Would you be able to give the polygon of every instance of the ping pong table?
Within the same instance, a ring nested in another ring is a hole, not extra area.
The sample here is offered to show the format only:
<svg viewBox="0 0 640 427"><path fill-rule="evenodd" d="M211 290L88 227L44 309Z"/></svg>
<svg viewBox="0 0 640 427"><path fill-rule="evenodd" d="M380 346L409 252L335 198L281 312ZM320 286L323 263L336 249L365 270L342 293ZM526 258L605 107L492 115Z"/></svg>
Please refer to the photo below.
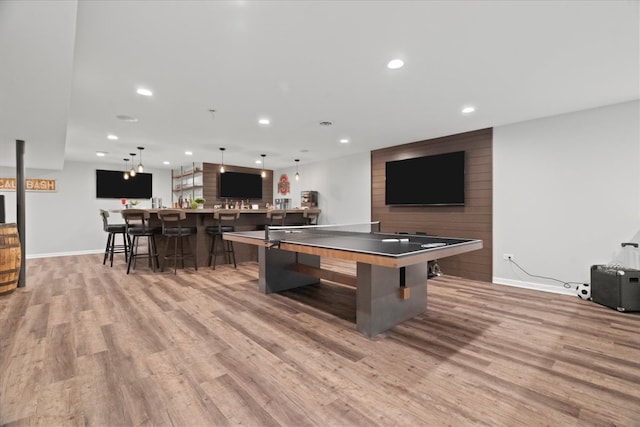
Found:
<svg viewBox="0 0 640 427"><path fill-rule="evenodd" d="M424 312L427 304L426 291L429 261L481 249L483 244L481 240L400 234L388 234L371 231L344 231L337 228L316 226L312 227L272 227L262 231L224 232L223 238L230 241L258 246L259 280L259 290L264 293L279 292L316 283L323 279L356 287L356 329L367 336L372 337L400 323ZM321 257L327 257L356 262L356 276L349 275L320 268Z"/></svg>

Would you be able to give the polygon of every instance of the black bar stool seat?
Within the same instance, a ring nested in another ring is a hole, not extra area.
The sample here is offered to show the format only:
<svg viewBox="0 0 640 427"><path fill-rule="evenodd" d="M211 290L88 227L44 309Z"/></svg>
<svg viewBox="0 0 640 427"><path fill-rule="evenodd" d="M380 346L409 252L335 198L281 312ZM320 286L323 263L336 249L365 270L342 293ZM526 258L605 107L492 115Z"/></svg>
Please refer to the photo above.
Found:
<svg viewBox="0 0 640 427"><path fill-rule="evenodd" d="M215 269L217 255L224 255L228 263L233 262L234 268L237 268L233 242L228 240L223 240L223 233L235 231L235 226L236 222L240 216L240 210L230 209L225 209L214 213L214 218L216 225L206 227L206 231L210 238L210 248L209 252L208 265L212 265L212 268ZM220 240L220 245L216 251L216 242Z"/></svg>
<svg viewBox="0 0 640 427"><path fill-rule="evenodd" d="M321 212L321 209L317 208L306 208L303 213L303 217L305 221L305 225L316 225L318 224L318 220Z"/></svg>
<svg viewBox="0 0 640 427"><path fill-rule="evenodd" d="M155 235L162 231L162 227L151 227L149 224L150 215L148 211L140 209L126 209L121 213L127 225L127 232L131 239L131 249L127 269L129 275L132 265L135 270L137 258L147 258L149 261L149 265L155 273L159 265L158 254L156 244ZM146 238L147 242L147 253L138 253L139 238Z"/></svg>
<svg viewBox="0 0 640 427"><path fill-rule="evenodd" d="M284 226L285 220L287 214L286 210L273 209L266 212L266 217L267 221L267 225L274 226Z"/></svg>
<svg viewBox="0 0 640 427"><path fill-rule="evenodd" d="M173 258L174 268L174 274L177 274L177 268L178 258L181 262L182 268L184 268L184 259L188 257L193 257L194 267L197 272L197 263L196 248L191 246L190 236L197 234L197 227L184 225L183 223L186 218L186 213L182 210L175 210L167 209L158 211L158 216L162 223L162 234L166 237L165 250L161 270L162 272L168 259ZM185 238L189 247L189 252L185 254L184 249L184 242ZM172 240L174 245L172 254L167 251Z"/></svg>
<svg viewBox="0 0 640 427"><path fill-rule="evenodd" d="M114 253L124 253L125 257L125 262L128 263L129 248L130 244L126 229L126 224L110 224L108 219L109 217L109 212L101 209L100 213L103 223L103 230L108 233L108 237L103 260L103 265L105 265L107 259L110 259L110 266L113 267L113 257ZM122 235L123 244L118 245L115 243L117 235Z"/></svg>

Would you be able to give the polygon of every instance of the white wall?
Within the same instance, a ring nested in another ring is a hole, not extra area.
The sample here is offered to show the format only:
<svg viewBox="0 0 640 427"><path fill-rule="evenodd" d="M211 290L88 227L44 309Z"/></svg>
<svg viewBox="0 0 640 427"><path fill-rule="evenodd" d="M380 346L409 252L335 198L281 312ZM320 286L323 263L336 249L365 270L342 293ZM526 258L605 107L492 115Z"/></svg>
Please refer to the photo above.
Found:
<svg viewBox="0 0 640 427"><path fill-rule="evenodd" d="M28 258L98 252L103 252L106 239L98 209L121 209L120 200L97 199L95 195L95 169L106 168L101 163L66 162L63 170L25 169L26 178L56 179L57 192L52 193L26 192L26 252ZM277 195L277 185L274 189L275 197L288 197L292 199L292 206L300 206L300 191L305 190L315 190L319 192L319 205L322 211L319 223L356 223L370 221L370 152L324 162L299 165L301 181L294 181L295 168L274 171L275 182L282 173L287 173L291 182L291 193L287 196ZM170 204L171 170L149 169L144 172L153 173L153 196L163 198L164 206ZM5 196L7 222L16 222L16 203L15 192L0 192ZM0 177L15 177L15 168L0 167ZM151 207L149 201L141 201L141 207ZM114 222L121 222L120 216L115 213Z"/></svg>
<svg viewBox="0 0 640 427"><path fill-rule="evenodd" d="M530 287L565 293L575 293L565 289L561 283L528 276L503 259L505 253L513 254L516 261L530 273L559 279L563 281L590 282L590 265L606 264L619 256L620 243L632 239L640 228L640 103L636 101L494 128L493 147L494 198L493 217L493 282Z"/></svg>
<svg viewBox="0 0 640 427"><path fill-rule="evenodd" d="M294 178L296 167L274 170L274 198L292 198L292 207L300 207L300 191L318 191L318 204L322 212L319 219L319 224L347 224L369 222L371 217L371 154L367 152L322 162L304 163L299 165L300 180L296 182ZM281 174L287 174L290 184L290 194L286 196L277 193L277 182Z"/></svg>
<svg viewBox="0 0 640 427"><path fill-rule="evenodd" d="M108 169L104 164L75 162L66 161L63 170L25 169L26 178L55 179L57 191L52 193L38 192L26 192L25 210L26 222L26 253L28 258L43 256L52 256L103 251L106 243L106 235L102 229L102 221L99 215L99 209L121 209L120 199L97 199L95 187L95 169ZM170 204L171 170L149 169L144 171L153 174L153 194L158 197L162 197L165 205ZM5 197L7 222L16 222L16 192L1 192ZM15 177L15 168L0 167L0 177ZM150 207L150 201L141 201L141 207ZM122 218L116 214L113 222L122 222Z"/></svg>

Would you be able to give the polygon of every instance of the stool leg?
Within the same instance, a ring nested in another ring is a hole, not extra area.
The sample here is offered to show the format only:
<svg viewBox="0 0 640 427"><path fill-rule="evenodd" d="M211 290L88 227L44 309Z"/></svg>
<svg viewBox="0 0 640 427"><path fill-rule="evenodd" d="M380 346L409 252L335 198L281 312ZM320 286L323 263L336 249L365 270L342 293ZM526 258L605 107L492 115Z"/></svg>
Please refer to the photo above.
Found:
<svg viewBox="0 0 640 427"><path fill-rule="evenodd" d="M132 265L136 255L136 252L137 236L133 236L131 247L131 251L128 262L127 267L127 274L129 274Z"/></svg>
<svg viewBox="0 0 640 427"><path fill-rule="evenodd" d="M233 243L232 241L227 240L228 252L229 253L230 253L233 260L234 268L237 268L235 255Z"/></svg>
<svg viewBox="0 0 640 427"><path fill-rule="evenodd" d="M110 266L113 267L113 261L114 251L116 244L116 234L114 233L110 233L111 237L110 259Z"/></svg>
<svg viewBox="0 0 640 427"><path fill-rule="evenodd" d="M220 243L221 243L224 256L224 258L227 264L231 264L231 260L229 250L228 243L229 242L224 240L222 235L220 235Z"/></svg>
<svg viewBox="0 0 640 427"><path fill-rule="evenodd" d="M147 238L150 242L150 247L151 251L149 257L151 258L152 262L152 268L155 273L157 269L158 269L160 265L159 260L159 256L157 251L157 247L155 239L155 237L153 234Z"/></svg>
<svg viewBox="0 0 640 427"><path fill-rule="evenodd" d="M122 233L124 251L125 257L125 263L128 263L128 253L129 249L128 244L128 239L126 233Z"/></svg>
<svg viewBox="0 0 640 427"><path fill-rule="evenodd" d="M159 269L161 271L159 272L164 272L164 270L166 266L168 258L168 249L170 241L170 237L167 236L165 241L164 254L163 260L161 265Z"/></svg>
<svg viewBox="0 0 640 427"><path fill-rule="evenodd" d="M151 253L152 253L151 246L151 241L150 236L146 236L147 243L148 263L148 267L151 268L153 267L153 261Z"/></svg>
<svg viewBox="0 0 640 427"><path fill-rule="evenodd" d="M193 240L194 240L193 244L190 238L191 237L187 237L188 241L189 241L191 253L194 261L194 267L196 272L198 270L197 259L197 238L194 234Z"/></svg>
<svg viewBox="0 0 640 427"><path fill-rule="evenodd" d="M217 255L215 252L216 241L218 237L219 234L215 234L213 237L212 251L213 261L213 268L215 271L216 259Z"/></svg>
<svg viewBox="0 0 640 427"><path fill-rule="evenodd" d="M103 261L103 265L105 265L108 257L111 240L111 233L108 233L108 237L105 249L104 257Z"/></svg>
<svg viewBox="0 0 640 427"><path fill-rule="evenodd" d="M174 251L173 255L174 267L174 275L177 274L177 268L178 248L178 244L180 239L177 237L173 237L174 241ZM184 264L183 267L184 269Z"/></svg>
<svg viewBox="0 0 640 427"><path fill-rule="evenodd" d="M134 241L135 249L135 256L132 265L135 270L137 263L138 252L139 246L139 240L140 236L134 236L133 241Z"/></svg>
<svg viewBox="0 0 640 427"><path fill-rule="evenodd" d="M209 254L208 259L207 266L210 266L212 261L212 255L215 248L215 234L212 234L211 236L210 234L211 240L209 251Z"/></svg>

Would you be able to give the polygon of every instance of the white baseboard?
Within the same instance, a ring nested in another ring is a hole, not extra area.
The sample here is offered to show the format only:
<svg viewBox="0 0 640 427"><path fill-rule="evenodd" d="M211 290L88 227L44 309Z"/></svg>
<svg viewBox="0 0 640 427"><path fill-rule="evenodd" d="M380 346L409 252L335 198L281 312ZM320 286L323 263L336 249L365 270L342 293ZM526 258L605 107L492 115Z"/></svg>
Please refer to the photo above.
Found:
<svg viewBox="0 0 640 427"><path fill-rule="evenodd" d="M552 285L529 282L522 281L497 277L493 277L492 282L494 284L510 286L535 290L554 293L568 295L577 296L576 286L572 284L572 288L565 288L561 285Z"/></svg>
<svg viewBox="0 0 640 427"><path fill-rule="evenodd" d="M70 256L79 255L96 254L100 254L104 253L104 249L97 249L95 250L82 251L68 252L51 253L39 254L27 254L26 259L46 258L53 257Z"/></svg>

